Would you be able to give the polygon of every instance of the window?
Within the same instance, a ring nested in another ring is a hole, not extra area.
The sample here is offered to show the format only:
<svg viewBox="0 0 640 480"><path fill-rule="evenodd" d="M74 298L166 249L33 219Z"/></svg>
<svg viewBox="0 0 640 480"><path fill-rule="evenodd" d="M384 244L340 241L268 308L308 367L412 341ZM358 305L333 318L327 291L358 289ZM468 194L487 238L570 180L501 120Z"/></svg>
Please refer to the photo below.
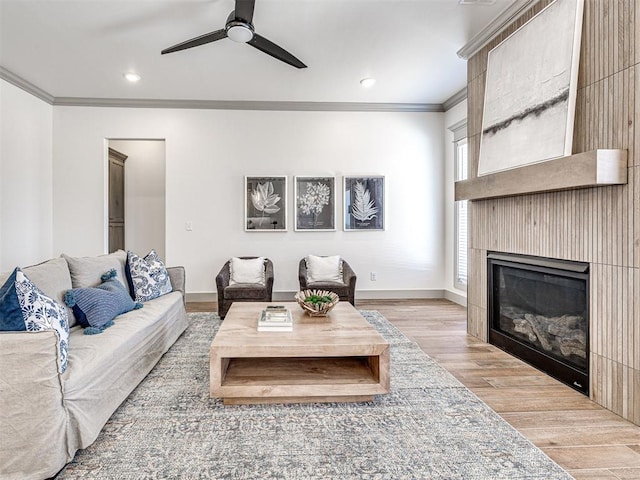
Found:
<svg viewBox="0 0 640 480"><path fill-rule="evenodd" d="M465 289L467 284L467 260L468 238L468 200L455 201L455 244L454 275L454 285L458 288ZM455 142L455 181L468 179L468 147L466 138Z"/></svg>
<svg viewBox="0 0 640 480"><path fill-rule="evenodd" d="M466 289L467 281L468 220L468 201L455 201L454 212L454 287L461 289ZM468 158L467 128L466 119L448 128L454 133L454 181L464 180L468 178Z"/></svg>

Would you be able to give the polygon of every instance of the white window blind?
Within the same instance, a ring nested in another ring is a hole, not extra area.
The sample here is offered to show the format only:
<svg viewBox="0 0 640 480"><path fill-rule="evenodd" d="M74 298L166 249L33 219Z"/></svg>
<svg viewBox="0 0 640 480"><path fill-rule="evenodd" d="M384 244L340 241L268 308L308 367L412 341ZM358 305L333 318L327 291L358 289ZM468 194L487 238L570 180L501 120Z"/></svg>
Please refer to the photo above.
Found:
<svg viewBox="0 0 640 480"><path fill-rule="evenodd" d="M455 220L456 224L455 237L455 283L457 287L465 288L467 283L468 231L468 202L465 200L455 202ZM455 141L455 181L468 179L467 140L465 138Z"/></svg>
<svg viewBox="0 0 640 480"><path fill-rule="evenodd" d="M467 232L467 200L457 202L457 225L458 229L457 242L457 263L456 282L462 285L467 285L467 251L468 247Z"/></svg>

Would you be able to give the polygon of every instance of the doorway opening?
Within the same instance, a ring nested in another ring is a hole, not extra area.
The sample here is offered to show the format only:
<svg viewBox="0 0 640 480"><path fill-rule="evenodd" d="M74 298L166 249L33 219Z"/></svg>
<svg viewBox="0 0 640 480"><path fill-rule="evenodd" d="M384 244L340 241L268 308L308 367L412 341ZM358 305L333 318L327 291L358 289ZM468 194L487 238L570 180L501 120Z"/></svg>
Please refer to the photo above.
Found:
<svg viewBox="0 0 640 480"><path fill-rule="evenodd" d="M109 174L108 199L109 210L108 219L109 239L108 251L112 252L118 249L131 250L143 256L154 248L162 260L166 258L166 151L164 139L108 139Z"/></svg>

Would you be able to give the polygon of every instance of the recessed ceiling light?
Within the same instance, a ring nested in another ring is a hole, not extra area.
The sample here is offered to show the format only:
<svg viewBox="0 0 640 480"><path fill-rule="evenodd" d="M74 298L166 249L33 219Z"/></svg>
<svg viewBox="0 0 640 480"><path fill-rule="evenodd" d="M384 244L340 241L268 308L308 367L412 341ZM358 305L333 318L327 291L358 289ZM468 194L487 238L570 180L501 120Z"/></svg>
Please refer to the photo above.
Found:
<svg viewBox="0 0 640 480"><path fill-rule="evenodd" d="M368 88L372 86L376 83L376 79L368 77L367 77L360 80L360 83L363 87Z"/></svg>
<svg viewBox="0 0 640 480"><path fill-rule="evenodd" d="M134 83L138 82L141 78L141 76L135 73L134 73L131 72L123 74L124 78L130 82Z"/></svg>

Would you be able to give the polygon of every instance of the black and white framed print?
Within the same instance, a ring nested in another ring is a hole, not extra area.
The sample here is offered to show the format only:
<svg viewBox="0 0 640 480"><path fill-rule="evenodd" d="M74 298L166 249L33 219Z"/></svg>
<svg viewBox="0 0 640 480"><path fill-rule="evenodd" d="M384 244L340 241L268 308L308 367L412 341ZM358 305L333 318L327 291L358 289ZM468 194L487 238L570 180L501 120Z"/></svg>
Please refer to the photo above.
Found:
<svg viewBox="0 0 640 480"><path fill-rule="evenodd" d="M295 176L295 231L334 231L336 220L335 209L336 204L335 199L335 177L317 177Z"/></svg>
<svg viewBox="0 0 640 480"><path fill-rule="evenodd" d="M287 231L286 220L287 216L286 211L287 176L245 176L245 231Z"/></svg>
<svg viewBox="0 0 640 480"><path fill-rule="evenodd" d="M377 230L384 230L384 203L385 199L384 194L384 176L344 176L344 231Z"/></svg>

